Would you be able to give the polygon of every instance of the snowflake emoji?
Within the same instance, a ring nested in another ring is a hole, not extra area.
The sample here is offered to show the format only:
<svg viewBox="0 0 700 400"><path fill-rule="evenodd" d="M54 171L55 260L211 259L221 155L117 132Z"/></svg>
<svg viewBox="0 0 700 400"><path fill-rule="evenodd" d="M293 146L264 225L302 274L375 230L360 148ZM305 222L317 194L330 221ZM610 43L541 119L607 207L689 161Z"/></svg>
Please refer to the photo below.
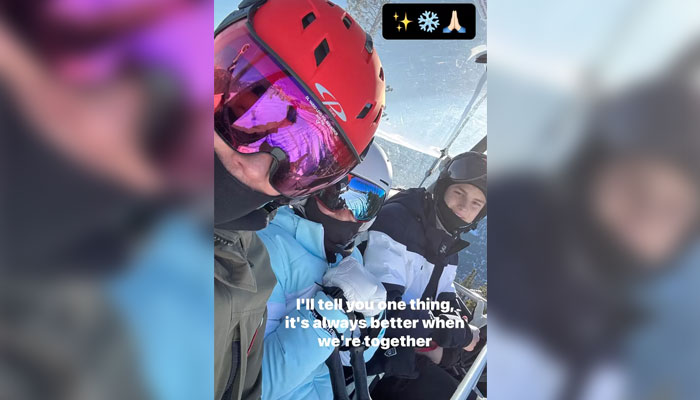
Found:
<svg viewBox="0 0 700 400"><path fill-rule="evenodd" d="M420 29L426 32L432 32L438 27L439 23L438 17L436 13L429 11L425 11L420 15L418 20Z"/></svg>

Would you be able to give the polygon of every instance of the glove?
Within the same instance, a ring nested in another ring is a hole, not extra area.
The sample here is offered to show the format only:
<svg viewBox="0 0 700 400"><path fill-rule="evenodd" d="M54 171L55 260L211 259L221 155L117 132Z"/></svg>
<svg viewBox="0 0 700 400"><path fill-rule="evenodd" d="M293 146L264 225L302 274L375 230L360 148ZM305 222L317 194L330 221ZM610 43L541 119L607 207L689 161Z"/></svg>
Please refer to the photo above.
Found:
<svg viewBox="0 0 700 400"><path fill-rule="evenodd" d="M341 310L335 309L328 309L317 306L311 313L315 318L321 320L325 319L333 322L330 325L337 328L322 328L333 336L340 338L347 330L347 325L343 323L343 321L347 321L348 317ZM317 305L322 302L325 303L332 302L332 298L320 290L314 297L314 301ZM346 329L342 329L343 325L346 325Z"/></svg>
<svg viewBox="0 0 700 400"><path fill-rule="evenodd" d="M470 344L473 340L475 334L478 341L478 329L476 329L476 333L472 330L470 324L465 328L436 328L433 332L433 340L444 348L461 348ZM448 320L459 320L460 318L453 314L440 314L437 318Z"/></svg>
<svg viewBox="0 0 700 400"><path fill-rule="evenodd" d="M473 351L480 340L480 332L479 328L476 327L471 325L468 325L471 331L472 335L472 339L470 343L464 349L467 351Z"/></svg>
<svg viewBox="0 0 700 400"><path fill-rule="evenodd" d="M479 328L469 325L470 330L478 332L473 336L479 339L472 339L472 343L475 343L472 348L472 345L462 348L456 348L444 349L442 360L440 362L440 366L444 368L449 368L455 366L459 366L467 370L469 369L475 358L485 343L486 339L486 327ZM473 350L468 350L470 346Z"/></svg>
<svg viewBox="0 0 700 400"><path fill-rule="evenodd" d="M378 304L386 301L386 290L380 281L370 273L353 257L346 257L335 267L328 270L323 277L322 282L324 288L324 292L335 298L342 297L345 301L357 304L362 302L363 308L357 306L357 310L367 317L377 316L381 311Z"/></svg>

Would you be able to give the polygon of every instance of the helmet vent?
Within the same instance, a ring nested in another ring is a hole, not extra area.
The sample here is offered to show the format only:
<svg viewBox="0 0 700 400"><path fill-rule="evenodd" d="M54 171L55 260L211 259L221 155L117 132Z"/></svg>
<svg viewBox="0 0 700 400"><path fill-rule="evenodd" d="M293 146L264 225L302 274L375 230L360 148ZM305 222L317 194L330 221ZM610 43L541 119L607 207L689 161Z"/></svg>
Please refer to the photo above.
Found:
<svg viewBox="0 0 700 400"><path fill-rule="evenodd" d="M367 52L371 54L373 51L373 42L372 37L368 34L370 33L366 33L366 37L365 48L367 51Z"/></svg>
<svg viewBox="0 0 700 400"><path fill-rule="evenodd" d="M327 1L328 4L332 7L333 7L336 5L330 1Z"/></svg>
<svg viewBox="0 0 700 400"><path fill-rule="evenodd" d="M360 158L364 160L365 157L368 153L374 141L374 136L370 141L370 142L360 155Z"/></svg>
<svg viewBox="0 0 700 400"><path fill-rule="evenodd" d="M352 24L352 21L346 14L343 18L343 22L346 28L348 29L350 28Z"/></svg>
<svg viewBox="0 0 700 400"><path fill-rule="evenodd" d="M314 51L315 61L316 59L316 65L319 66L324 59L325 59L329 52L329 47L327 42L325 38Z"/></svg>
<svg viewBox="0 0 700 400"><path fill-rule="evenodd" d="M302 18L302 25L304 29L310 25L316 18L313 12L311 12Z"/></svg>
<svg viewBox="0 0 700 400"><path fill-rule="evenodd" d="M383 67L380 67L380 69L379 76L380 80L384 81L384 76Z"/></svg>
<svg viewBox="0 0 700 400"><path fill-rule="evenodd" d="M367 103L358 115L357 118L357 119L361 119L365 118L367 114L368 114L372 107L372 105L371 103Z"/></svg>
<svg viewBox="0 0 700 400"><path fill-rule="evenodd" d="M377 123L377 122L383 113L383 108L382 106L379 110L379 111L373 122L373 123Z"/></svg>

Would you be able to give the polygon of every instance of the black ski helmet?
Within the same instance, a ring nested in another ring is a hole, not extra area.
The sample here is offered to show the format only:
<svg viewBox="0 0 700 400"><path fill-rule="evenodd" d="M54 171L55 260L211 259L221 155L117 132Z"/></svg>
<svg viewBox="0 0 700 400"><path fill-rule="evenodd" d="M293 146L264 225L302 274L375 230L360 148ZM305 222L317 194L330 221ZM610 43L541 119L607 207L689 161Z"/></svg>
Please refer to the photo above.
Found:
<svg viewBox="0 0 700 400"><path fill-rule="evenodd" d="M458 155L448 161L443 167L437 180L428 190L433 193L437 216L441 224L451 233L458 233L476 229L478 222L486 216L487 208L486 204L481 211L471 223L466 223L453 212L450 209L445 202L444 197L446 191L449 186L454 184L467 183L479 188L487 196L487 156L481 153L469 151Z"/></svg>

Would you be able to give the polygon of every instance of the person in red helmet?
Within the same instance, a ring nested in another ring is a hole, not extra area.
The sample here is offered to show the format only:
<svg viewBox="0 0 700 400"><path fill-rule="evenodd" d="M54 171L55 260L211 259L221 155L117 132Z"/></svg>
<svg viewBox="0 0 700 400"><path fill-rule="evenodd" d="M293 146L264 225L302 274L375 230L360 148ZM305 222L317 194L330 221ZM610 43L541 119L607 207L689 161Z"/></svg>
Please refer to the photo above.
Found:
<svg viewBox="0 0 700 400"><path fill-rule="evenodd" d="M256 399L261 397L262 339L266 321L266 304L276 282L265 247L254 232L265 227L277 205L306 197L339 181L360 162L375 132L384 107L384 74L371 39L342 8L324 0L255 0L242 2L239 10L229 15L215 31L214 125L215 169L215 399Z"/></svg>

